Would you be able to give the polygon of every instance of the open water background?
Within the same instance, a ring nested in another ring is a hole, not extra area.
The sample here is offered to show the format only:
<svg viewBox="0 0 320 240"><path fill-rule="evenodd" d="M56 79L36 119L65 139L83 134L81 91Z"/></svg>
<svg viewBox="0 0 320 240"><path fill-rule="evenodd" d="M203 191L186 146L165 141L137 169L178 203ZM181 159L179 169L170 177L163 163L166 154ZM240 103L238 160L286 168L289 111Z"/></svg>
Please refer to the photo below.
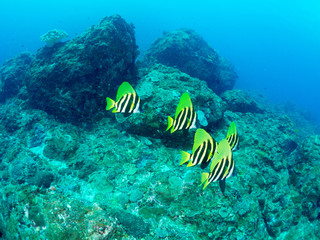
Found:
<svg viewBox="0 0 320 240"><path fill-rule="evenodd" d="M276 0L262 1L246 0L242 1L232 0L219 1L215 0L208 1L173 1L166 0L162 1L102 0L89 1L81 0L49 0L45 1L33 0L0 0L0 64L19 53L23 51L35 51L45 44L40 41L40 36L50 30L55 28L67 31L72 38L80 34L89 27L98 23L103 17L115 14L119 14L129 22L133 23L136 28L136 40L141 52L148 48L155 39L161 36L164 31L169 31L184 27L194 29L213 47L222 55L229 59L234 65L239 77L236 88L257 90L274 103L290 105L292 103L305 110L310 118L320 120L320 106L319 102L320 76L320 1L312 0L299 1L295 0Z"/></svg>

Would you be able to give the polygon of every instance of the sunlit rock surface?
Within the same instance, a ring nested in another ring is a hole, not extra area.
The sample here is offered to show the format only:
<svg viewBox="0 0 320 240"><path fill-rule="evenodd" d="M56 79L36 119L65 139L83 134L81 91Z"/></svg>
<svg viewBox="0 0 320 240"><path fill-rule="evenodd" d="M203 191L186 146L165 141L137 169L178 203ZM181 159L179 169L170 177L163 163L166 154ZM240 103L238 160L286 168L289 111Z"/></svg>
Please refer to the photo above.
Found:
<svg viewBox="0 0 320 240"><path fill-rule="evenodd" d="M185 29L178 30L166 33L155 41L146 52L142 63L146 65L151 65L154 63L158 63L177 68L181 71L186 73L193 77L206 81L208 85L215 93L219 94L225 90L232 89L235 83L237 76L233 69L232 64L226 59L222 57L204 41L202 37L193 30Z"/></svg>
<svg viewBox="0 0 320 240"><path fill-rule="evenodd" d="M135 41L134 30L133 26L127 23L120 16L116 15L111 17L107 17L102 20L100 24L93 26L81 35L65 43L58 43L51 47L44 47L39 50L31 64L26 82L30 100L33 107L41 109L51 114L64 121L75 122L87 121L103 110L103 106L106 94L114 92L122 81L127 81L134 82L136 78L135 60L138 53Z"/></svg>

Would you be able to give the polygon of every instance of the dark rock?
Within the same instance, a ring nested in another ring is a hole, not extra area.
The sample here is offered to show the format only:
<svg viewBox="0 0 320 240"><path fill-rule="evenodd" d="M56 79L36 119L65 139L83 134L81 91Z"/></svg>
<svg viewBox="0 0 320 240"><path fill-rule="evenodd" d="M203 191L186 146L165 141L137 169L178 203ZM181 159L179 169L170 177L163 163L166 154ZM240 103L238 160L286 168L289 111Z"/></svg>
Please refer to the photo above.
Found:
<svg viewBox="0 0 320 240"><path fill-rule="evenodd" d="M143 63L149 66L154 63L158 63L177 68L193 77L198 78L207 82L209 87L216 93L220 93L228 89L232 89L235 83L237 76L233 69L232 65L225 59L220 57L215 50L210 47L197 33L192 30L181 29L165 34L154 42L146 53Z"/></svg>
<svg viewBox="0 0 320 240"><path fill-rule="evenodd" d="M31 219L34 223L37 226L44 227L46 224L44 216L41 212L41 208L38 206L31 206L29 210L29 219Z"/></svg>
<svg viewBox="0 0 320 240"><path fill-rule="evenodd" d="M40 187L49 188L51 184L54 180L54 175L50 172L44 171L40 171L35 174L35 175L30 181L30 183L36 186Z"/></svg>
<svg viewBox="0 0 320 240"><path fill-rule="evenodd" d="M291 154L298 146L298 144L296 142L289 138L285 138L285 136L280 143L280 145L279 145L285 152L287 156Z"/></svg>
<svg viewBox="0 0 320 240"><path fill-rule="evenodd" d="M111 216L112 215L117 218L124 228L128 234L133 236L133 237L141 239L141 237L142 237L149 234L150 232L150 224L147 223L143 221L143 218L134 215L121 210L115 210L111 212Z"/></svg>
<svg viewBox="0 0 320 240"><path fill-rule="evenodd" d="M96 162L90 159L84 159L84 157L80 156L76 159L70 162L68 165L70 169L73 169L73 173L74 174L75 174L81 179L83 179L88 180L88 179L90 175L91 174L96 171L99 170L99 167ZM74 171L74 170L78 170L76 171Z"/></svg>
<svg viewBox="0 0 320 240"><path fill-rule="evenodd" d="M311 162L318 161L319 163L320 155L320 135L311 135L304 139L300 147L299 148L300 153L301 153L303 163L304 162Z"/></svg>
<svg viewBox="0 0 320 240"><path fill-rule="evenodd" d="M223 114L226 109L225 102L211 90L205 82L181 72L177 69L158 64L147 70L147 74L140 79L136 88L136 90L141 99L140 107L141 113L137 114L132 114L123 124L127 131L136 133L142 135L160 137L164 135L166 129L168 116L174 116L177 105L181 96L184 92L188 92L191 98L195 109L198 113L198 118L197 125L203 127L214 127L213 125L223 118ZM201 111L201 120L199 117Z"/></svg>
<svg viewBox="0 0 320 240"><path fill-rule="evenodd" d="M17 56L5 62L0 69L0 102L4 102L7 99L18 94L22 87L25 83L25 78L33 57L30 53L22 53Z"/></svg>
<svg viewBox="0 0 320 240"><path fill-rule="evenodd" d="M32 132L33 133L30 137L28 142L28 146L31 148L39 146L43 143L46 136L46 128L40 123L36 123Z"/></svg>
<svg viewBox="0 0 320 240"><path fill-rule="evenodd" d="M76 131L72 126L69 126L63 131L57 128L51 130L51 137L48 137L45 142L45 146L43 150L43 155L48 158L62 161L66 161L70 160L74 156L76 152L79 147L79 143L80 141Z"/></svg>
<svg viewBox="0 0 320 240"><path fill-rule="evenodd" d="M44 47L40 49L31 65L26 82L32 106L44 110L50 114L54 115L63 121L78 123L85 120L90 120L99 113L103 114L105 106L105 98L109 93L114 92L122 81L128 81L133 82L136 78L135 60L138 53L135 39L133 26L128 24L119 15L104 18L99 25L93 27L80 36L66 43L58 43L51 47Z"/></svg>
<svg viewBox="0 0 320 240"><path fill-rule="evenodd" d="M221 96L227 103L228 107L227 108L232 111L235 112L240 112L244 113L248 112L257 113L262 113L263 111L262 107L250 96L246 93L241 90L229 90L224 92Z"/></svg>
<svg viewBox="0 0 320 240"><path fill-rule="evenodd" d="M279 236L283 227L283 222L279 220L274 218L271 214L267 213L269 214L263 214L263 219L265 223L267 231L271 237L275 238Z"/></svg>
<svg viewBox="0 0 320 240"><path fill-rule="evenodd" d="M22 158L17 158L11 163L11 167L9 169L10 179L12 183L17 184L21 184L29 181L32 177L36 175L38 170L38 166L36 162L32 157L27 156Z"/></svg>

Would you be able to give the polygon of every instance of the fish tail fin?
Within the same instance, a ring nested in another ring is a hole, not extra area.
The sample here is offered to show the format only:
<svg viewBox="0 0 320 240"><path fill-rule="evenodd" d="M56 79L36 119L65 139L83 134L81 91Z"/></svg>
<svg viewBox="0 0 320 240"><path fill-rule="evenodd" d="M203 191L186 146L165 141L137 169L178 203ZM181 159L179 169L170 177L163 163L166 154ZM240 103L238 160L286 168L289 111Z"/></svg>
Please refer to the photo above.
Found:
<svg viewBox="0 0 320 240"><path fill-rule="evenodd" d="M203 189L204 189L208 186L209 182L208 180L209 174L210 173L205 173L205 172L201 174L201 184L198 186L202 186L200 185L204 184Z"/></svg>
<svg viewBox="0 0 320 240"><path fill-rule="evenodd" d="M181 151L181 160L179 165L181 165L187 162L190 158L191 154L187 153L189 152Z"/></svg>
<svg viewBox="0 0 320 240"><path fill-rule="evenodd" d="M173 125L173 118L170 116L168 116L168 126L166 130L167 132Z"/></svg>
<svg viewBox="0 0 320 240"><path fill-rule="evenodd" d="M115 107L115 101L108 97L106 99L107 104L106 109L107 110L109 110Z"/></svg>

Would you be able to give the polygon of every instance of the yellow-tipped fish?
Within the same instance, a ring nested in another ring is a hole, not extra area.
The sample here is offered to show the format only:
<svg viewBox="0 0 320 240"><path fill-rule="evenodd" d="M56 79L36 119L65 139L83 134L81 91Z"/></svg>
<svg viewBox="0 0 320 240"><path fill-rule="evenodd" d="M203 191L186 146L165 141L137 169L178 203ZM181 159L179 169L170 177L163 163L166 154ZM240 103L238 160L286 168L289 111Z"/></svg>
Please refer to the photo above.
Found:
<svg viewBox="0 0 320 240"><path fill-rule="evenodd" d="M238 135L236 127L235 122L231 122L230 126L227 133L227 137L226 138L229 144L232 151L236 150L238 146L239 142L239 135Z"/></svg>
<svg viewBox="0 0 320 240"><path fill-rule="evenodd" d="M227 140L223 138L223 140L219 142L218 146L213 159L210 166L210 173L202 173L201 178L201 183L200 185L204 184L203 189L204 189L212 182L219 181L220 187L222 192L224 193L225 189L225 180L231 176L232 175L235 168L235 164L233 159L232 156L232 152L229 144Z"/></svg>
<svg viewBox="0 0 320 240"><path fill-rule="evenodd" d="M187 167L195 166L196 165L201 164L201 169L205 168L209 164L211 159L217 148L217 142L203 129L197 129L196 133L195 134L194 143L192 151L192 154L189 153L184 151L181 151L181 158L180 165L181 165L189 161Z"/></svg>
<svg viewBox="0 0 320 240"><path fill-rule="evenodd" d="M136 92L131 85L127 82L123 82L119 87L117 92L116 101L115 101L108 97L106 99L107 104L106 106L106 110L110 110L113 109L112 112L115 113L120 113L118 112L125 113L138 113L139 111L140 99Z"/></svg>
<svg viewBox="0 0 320 240"><path fill-rule="evenodd" d="M168 126L166 130L167 131L171 128L170 132L172 133L178 130L186 129L195 128L195 124L197 116L197 115L193 107L193 105L190 97L188 93L183 93L181 97L178 105L176 110L174 120L172 117L168 116Z"/></svg>

